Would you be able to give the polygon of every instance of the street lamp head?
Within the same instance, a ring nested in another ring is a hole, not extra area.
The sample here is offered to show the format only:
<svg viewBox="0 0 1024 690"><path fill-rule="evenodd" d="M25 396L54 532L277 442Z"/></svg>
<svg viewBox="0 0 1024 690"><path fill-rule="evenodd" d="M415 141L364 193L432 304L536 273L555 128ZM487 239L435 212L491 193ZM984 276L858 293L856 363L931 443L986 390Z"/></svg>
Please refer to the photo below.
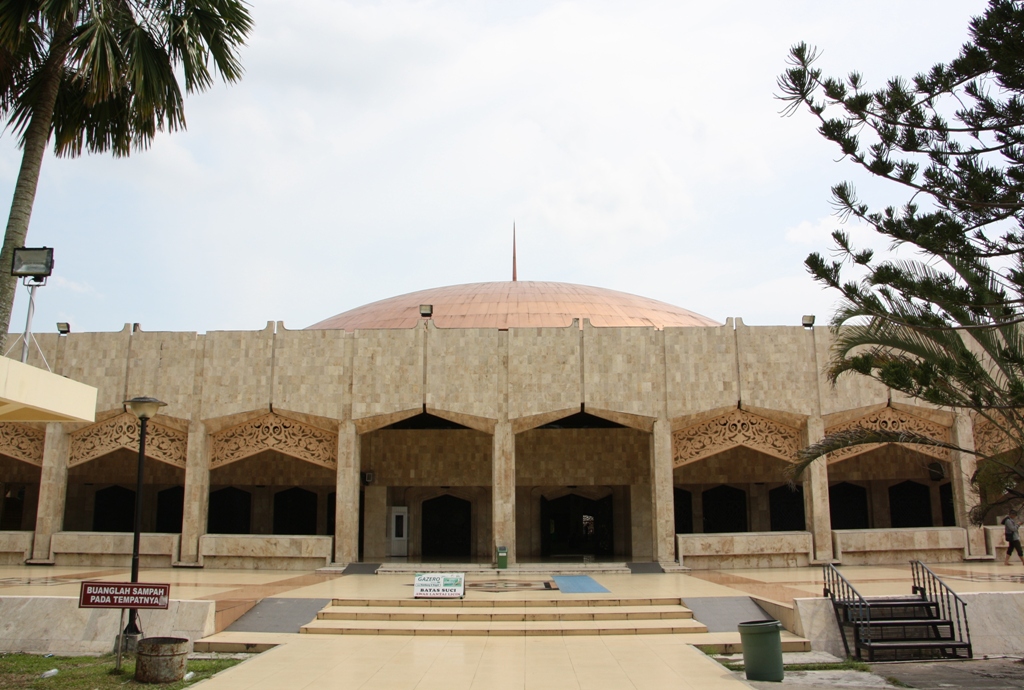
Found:
<svg viewBox="0 0 1024 690"><path fill-rule="evenodd" d="M138 419L152 419L157 413L161 407L167 404L153 397L140 396L124 401L124 403Z"/></svg>
<svg viewBox="0 0 1024 690"><path fill-rule="evenodd" d="M38 281L51 275L53 266L53 249L45 247L37 248L20 247L14 250L11 272L12 276L32 279Z"/></svg>

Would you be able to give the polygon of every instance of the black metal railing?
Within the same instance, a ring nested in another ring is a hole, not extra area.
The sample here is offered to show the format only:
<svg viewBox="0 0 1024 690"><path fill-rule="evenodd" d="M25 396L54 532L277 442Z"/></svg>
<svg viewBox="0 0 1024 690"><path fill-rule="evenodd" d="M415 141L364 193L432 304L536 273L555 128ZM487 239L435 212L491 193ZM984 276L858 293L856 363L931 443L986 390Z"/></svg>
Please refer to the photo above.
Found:
<svg viewBox="0 0 1024 690"><path fill-rule="evenodd" d="M847 657L851 656L849 645L845 631L847 625L853 625L856 651L858 658L861 644L869 641L871 615L869 603L838 570L834 565L826 563L823 567L824 583L824 596L831 599Z"/></svg>
<svg viewBox="0 0 1024 690"><path fill-rule="evenodd" d="M950 621L956 640L960 642L966 642L968 646L968 657L973 658L969 628L966 612L966 602L948 587L934 572L921 562L916 560L910 562L913 574L913 592L936 605L938 609L938 618Z"/></svg>

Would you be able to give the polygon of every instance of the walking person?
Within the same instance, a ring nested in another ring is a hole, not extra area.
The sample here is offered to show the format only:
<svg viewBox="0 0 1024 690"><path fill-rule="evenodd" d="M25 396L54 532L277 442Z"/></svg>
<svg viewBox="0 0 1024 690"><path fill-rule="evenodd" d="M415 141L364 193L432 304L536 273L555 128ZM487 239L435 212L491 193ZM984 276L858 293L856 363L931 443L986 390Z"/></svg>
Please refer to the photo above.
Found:
<svg viewBox="0 0 1024 690"><path fill-rule="evenodd" d="M1015 550L1023 565L1024 563L1024 552L1021 544L1019 531L1020 525L1018 521L1017 511L1011 510L1006 518L1002 521L1005 531L1004 535L1008 545L1004 565L1009 565L1010 557Z"/></svg>

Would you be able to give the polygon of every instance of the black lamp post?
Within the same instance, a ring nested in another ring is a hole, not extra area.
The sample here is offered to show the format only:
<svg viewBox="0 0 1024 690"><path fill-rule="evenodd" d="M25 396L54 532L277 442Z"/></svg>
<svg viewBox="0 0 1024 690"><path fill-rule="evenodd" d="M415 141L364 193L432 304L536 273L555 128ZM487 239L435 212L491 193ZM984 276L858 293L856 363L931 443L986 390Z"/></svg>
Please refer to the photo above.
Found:
<svg viewBox="0 0 1024 690"><path fill-rule="evenodd" d="M136 415L140 422L140 435L137 474L137 486L135 498L134 531L131 574L131 583L138 583L139 568L143 481L146 431L148 420L155 416L160 408L167 404L153 397L136 397L130 400L125 401L125 405ZM141 634L137 621L137 609L132 607L129 611L129 620L123 634L137 636Z"/></svg>

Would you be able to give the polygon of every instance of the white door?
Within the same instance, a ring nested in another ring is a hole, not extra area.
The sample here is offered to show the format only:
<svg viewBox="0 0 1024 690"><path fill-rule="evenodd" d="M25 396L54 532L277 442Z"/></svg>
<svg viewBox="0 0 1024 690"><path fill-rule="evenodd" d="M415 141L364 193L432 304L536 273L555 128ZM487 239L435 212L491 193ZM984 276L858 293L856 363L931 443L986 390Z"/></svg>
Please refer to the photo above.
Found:
<svg viewBox="0 0 1024 690"><path fill-rule="evenodd" d="M406 557L408 554L408 507L392 507L389 522L389 534L391 546L390 555L394 557Z"/></svg>

